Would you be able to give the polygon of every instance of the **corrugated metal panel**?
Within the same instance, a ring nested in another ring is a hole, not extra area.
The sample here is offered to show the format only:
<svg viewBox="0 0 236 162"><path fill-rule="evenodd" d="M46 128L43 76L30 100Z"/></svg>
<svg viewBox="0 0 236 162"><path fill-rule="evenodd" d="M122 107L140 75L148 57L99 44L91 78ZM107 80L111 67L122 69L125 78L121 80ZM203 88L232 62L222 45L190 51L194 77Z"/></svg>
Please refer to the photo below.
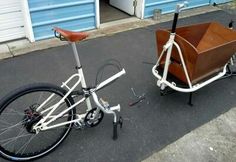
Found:
<svg viewBox="0 0 236 162"><path fill-rule="evenodd" d="M175 9L177 3L183 2L183 0L145 0L144 17L145 18L147 18L153 16L153 13L154 9L161 9L163 14L173 12ZM189 4L188 8L201 7L199 6L209 5L209 0L188 0Z"/></svg>
<svg viewBox="0 0 236 162"><path fill-rule="evenodd" d="M231 1L233 0L211 0L211 4L216 3L217 4L226 3Z"/></svg>
<svg viewBox="0 0 236 162"><path fill-rule="evenodd" d="M0 30L0 42L7 41L20 38L25 37L24 24L21 1L17 0L8 0L4 1L0 1L0 23L1 21Z"/></svg>
<svg viewBox="0 0 236 162"><path fill-rule="evenodd" d="M67 29L67 30L80 31L94 29L96 25L95 4L95 0L39 0L29 0L29 7L35 40L39 40L49 38L54 36L52 30L53 27L56 26Z"/></svg>

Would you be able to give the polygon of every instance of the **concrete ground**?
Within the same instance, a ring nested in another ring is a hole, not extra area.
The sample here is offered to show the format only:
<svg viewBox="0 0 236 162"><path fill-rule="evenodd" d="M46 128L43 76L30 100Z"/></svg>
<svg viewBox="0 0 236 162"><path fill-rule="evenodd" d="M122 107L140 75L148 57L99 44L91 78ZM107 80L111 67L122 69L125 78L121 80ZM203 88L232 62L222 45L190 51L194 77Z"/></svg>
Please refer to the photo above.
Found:
<svg viewBox="0 0 236 162"><path fill-rule="evenodd" d="M155 153L146 159L141 162L236 162L236 128L235 130L236 123L236 108L234 108L216 118L200 127L197 128L171 144L167 146L159 152Z"/></svg>
<svg viewBox="0 0 236 162"><path fill-rule="evenodd" d="M152 65L156 60L156 54L155 31L158 28L171 28L171 22L159 23L157 24L150 20L145 20L138 23L129 23L133 25L130 29L137 28L137 29L114 34L122 29L114 31L111 26L109 35L109 27L102 31L100 30L101 37L82 42L77 45L82 62L84 66L85 76L89 85L93 85L98 67L102 65L106 60L111 58L119 60L126 70L128 74L119 80L99 93L100 96L104 96L112 104L120 103L122 107L121 114L124 119L124 123L123 127L119 132L119 137L117 141L111 141L112 129L112 120L111 116L106 115L103 122L99 126L92 129L78 130L73 130L66 140L53 152L46 156L35 161L80 162L107 162L113 161L117 162L160 161L234 161L236 144L235 145L236 127L235 117L236 93L236 85L235 78L230 78L213 83L194 93L193 98L193 107L187 106L188 94L176 93L162 97L158 87L156 87L156 81L151 72ZM28 54L9 59L5 59L0 62L0 80L1 86L0 96L4 96L10 91L20 86L34 82L50 82L58 85L73 73L74 61L72 57L70 46L59 46L59 47L35 51ZM225 25L234 17L223 11L217 10L210 12L205 12L210 10L208 7L207 10L196 16L189 16L194 12L188 11L185 18L180 19L178 25L186 25L196 23L212 21L218 21ZM135 89L137 94L146 93L146 98L143 102L131 107L127 105L135 99L131 91L131 87ZM16 55L12 50L11 55ZM112 75L109 72L107 76Z"/></svg>
<svg viewBox="0 0 236 162"><path fill-rule="evenodd" d="M101 0L99 1L100 7L99 6L100 10L100 19L101 23L104 23L117 20L124 19L131 17L131 16L126 13L125 13L118 9L113 7L109 4L109 0Z"/></svg>

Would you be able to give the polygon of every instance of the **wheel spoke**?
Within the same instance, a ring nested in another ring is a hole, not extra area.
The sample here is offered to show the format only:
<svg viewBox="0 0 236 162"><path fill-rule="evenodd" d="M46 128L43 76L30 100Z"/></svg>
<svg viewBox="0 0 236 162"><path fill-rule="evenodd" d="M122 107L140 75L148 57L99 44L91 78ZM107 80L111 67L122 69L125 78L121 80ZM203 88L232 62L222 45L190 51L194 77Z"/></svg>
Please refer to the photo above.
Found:
<svg viewBox="0 0 236 162"><path fill-rule="evenodd" d="M32 130L33 126L39 122L47 112L46 111L44 115L37 111L37 107L43 102L46 101L47 96L54 96L42 106L42 111L45 111L52 106L62 99L66 91L60 87L52 86L48 84L40 84L32 86L31 85L18 90L10 96L0 105L1 109L0 120L0 154L6 158L10 160L16 158L20 158L22 161L27 160L32 160L38 156L42 156L52 149L56 148L65 138L69 132L71 128L71 124L44 131L35 132ZM71 98L66 98L67 101L59 105L57 109L51 114L50 118L54 117L60 113L60 112L64 111L74 103ZM57 124L73 120L73 109L66 113L66 114L54 121L56 125Z"/></svg>
<svg viewBox="0 0 236 162"><path fill-rule="evenodd" d="M43 94L43 93L44 92L41 92L38 98L38 101L35 103L42 103L40 102Z"/></svg>
<svg viewBox="0 0 236 162"><path fill-rule="evenodd" d="M20 138L32 135L30 134L24 134L26 135L22 135L17 137L13 137L2 140L0 140L0 143L10 140L14 140ZM6 144L5 142L3 145Z"/></svg>
<svg viewBox="0 0 236 162"><path fill-rule="evenodd" d="M25 129L21 128L17 136L12 138L10 138L12 139L7 142L1 145L4 146L16 140L17 139L19 138L17 137L21 137L21 134L25 131L23 130Z"/></svg>
<svg viewBox="0 0 236 162"><path fill-rule="evenodd" d="M19 115L24 115L24 113L21 113L13 109L9 109L12 111L18 114Z"/></svg>
<svg viewBox="0 0 236 162"><path fill-rule="evenodd" d="M0 133L0 135L1 135L5 133L10 130L10 129L23 124L22 120L21 122L18 123L9 127L1 129L2 130L4 131Z"/></svg>
<svg viewBox="0 0 236 162"><path fill-rule="evenodd" d="M28 141L15 153L18 154L22 149L23 153L22 151L22 155L29 144L33 139L34 138L35 138L37 134L36 135L32 135Z"/></svg>
<svg viewBox="0 0 236 162"><path fill-rule="evenodd" d="M13 113L4 113L1 115L8 115L19 116L19 114ZM25 114L20 114L23 115Z"/></svg>

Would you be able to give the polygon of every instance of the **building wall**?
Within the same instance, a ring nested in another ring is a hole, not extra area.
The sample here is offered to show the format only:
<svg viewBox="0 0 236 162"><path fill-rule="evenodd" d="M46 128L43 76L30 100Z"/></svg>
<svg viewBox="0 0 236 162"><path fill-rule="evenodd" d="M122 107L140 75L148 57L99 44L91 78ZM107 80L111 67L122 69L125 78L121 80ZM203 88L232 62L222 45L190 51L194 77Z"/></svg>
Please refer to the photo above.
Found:
<svg viewBox="0 0 236 162"><path fill-rule="evenodd" d="M7 1L1 0L0 3L0 23L1 21L0 30L0 42L3 42L15 39L24 38L25 36L25 30L24 25L25 27L24 21L24 17L22 9L23 9L22 2L18 0L5 0Z"/></svg>
<svg viewBox="0 0 236 162"><path fill-rule="evenodd" d="M26 36L31 41L40 40L50 38L54 36L52 29L55 25L56 26L70 30L79 31L91 30L99 26L99 0L20 0L8 0L0 2L1 5L0 10L0 19L2 19L3 24L0 28L0 42L21 38ZM184 0L138 0L138 12L137 16L141 18L148 18L152 16L154 9L161 9L163 13L169 13L174 11L176 4ZM189 7L187 8L192 8L211 4L216 3L225 3L233 0L190 0ZM10 15L16 14L16 15L12 16ZM14 31L9 31L14 29Z"/></svg>
<svg viewBox="0 0 236 162"><path fill-rule="evenodd" d="M36 41L39 40L54 37L52 29L55 26L70 30L78 31L94 29L96 26L96 21L95 0L28 0L29 8L31 19L34 37Z"/></svg>
<svg viewBox="0 0 236 162"><path fill-rule="evenodd" d="M233 0L210 0L210 3L213 4L214 3L219 4L229 2Z"/></svg>
<svg viewBox="0 0 236 162"><path fill-rule="evenodd" d="M183 0L145 0L144 11L144 18L148 18L153 16L153 13L154 9L161 9L161 10L163 14L173 12L175 9L177 3L183 2ZM197 7L208 5L210 4L210 1L208 0L190 0L188 6L188 8L192 8ZM218 1L223 1L221 0L220 0Z"/></svg>

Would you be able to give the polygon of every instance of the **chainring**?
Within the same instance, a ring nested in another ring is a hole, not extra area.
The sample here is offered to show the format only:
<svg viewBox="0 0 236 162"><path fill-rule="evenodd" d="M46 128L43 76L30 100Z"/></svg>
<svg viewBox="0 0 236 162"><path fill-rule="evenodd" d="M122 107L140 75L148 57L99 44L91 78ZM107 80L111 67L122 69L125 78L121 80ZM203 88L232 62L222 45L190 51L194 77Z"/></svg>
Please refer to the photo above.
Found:
<svg viewBox="0 0 236 162"><path fill-rule="evenodd" d="M98 125L102 120L104 116L104 115L103 111L99 110L99 111L96 115L97 108L94 108L89 111L88 112L85 117L84 120L84 124L88 127L94 127Z"/></svg>

